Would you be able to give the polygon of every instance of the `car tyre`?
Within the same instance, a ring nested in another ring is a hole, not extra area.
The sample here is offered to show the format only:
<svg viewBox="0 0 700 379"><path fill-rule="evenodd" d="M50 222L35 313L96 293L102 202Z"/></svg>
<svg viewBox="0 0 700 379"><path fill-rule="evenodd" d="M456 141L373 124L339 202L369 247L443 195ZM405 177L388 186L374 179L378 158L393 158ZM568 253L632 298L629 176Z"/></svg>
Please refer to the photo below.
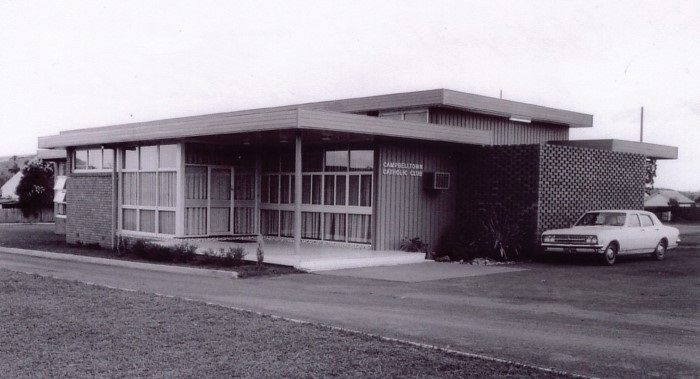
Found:
<svg viewBox="0 0 700 379"><path fill-rule="evenodd" d="M667 250L666 244L662 239L657 245L653 253L652 252L652 256L655 260L660 261L664 260Z"/></svg>
<svg viewBox="0 0 700 379"><path fill-rule="evenodd" d="M618 251L618 249L616 245L612 243L606 247L602 256L602 263L607 266L611 266L615 263Z"/></svg>

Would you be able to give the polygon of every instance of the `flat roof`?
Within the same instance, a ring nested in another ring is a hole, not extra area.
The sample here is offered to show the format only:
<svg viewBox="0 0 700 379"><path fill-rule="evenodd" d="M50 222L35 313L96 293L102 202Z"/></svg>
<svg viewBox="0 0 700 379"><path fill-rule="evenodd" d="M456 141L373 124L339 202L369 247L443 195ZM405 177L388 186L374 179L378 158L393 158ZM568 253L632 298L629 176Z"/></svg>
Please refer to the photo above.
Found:
<svg viewBox="0 0 700 379"><path fill-rule="evenodd" d="M52 149L48 150L37 150L37 158L44 160L59 160L67 158L67 153L65 149Z"/></svg>
<svg viewBox="0 0 700 379"><path fill-rule="evenodd" d="M678 148L674 146L656 144L613 139L599 139L597 140L582 140L552 141L548 143L553 144L580 147L619 152L639 154L649 158L658 159L678 159Z"/></svg>
<svg viewBox="0 0 700 379"><path fill-rule="evenodd" d="M297 122L301 111L325 112L336 115L333 119L336 124L327 128L350 132L362 129L364 133L382 135L400 124L390 126L377 118L357 115L352 120L352 127L339 124L343 114L425 107L439 107L457 109L476 113L524 119L576 127L592 127L592 115L585 114L443 89L430 90L346 99L204 115L64 131L57 135L39 138L39 148L60 148L83 145L185 137L256 131L313 128ZM428 136L437 141L445 141L444 134L453 135L457 139L446 142L486 144L491 144L490 136L486 138L484 133L463 130L452 134L454 128L447 128L432 124L427 128L422 124L422 129L433 129L433 131L415 129L407 135L395 135L400 137L424 139ZM315 128L323 128L314 122L310 112L304 120ZM170 128L173 132L164 137L161 129ZM318 112L317 117L329 119ZM367 130L377 124L379 129ZM409 123L402 121L397 121L403 126Z"/></svg>
<svg viewBox="0 0 700 379"><path fill-rule="evenodd" d="M280 130L305 130L339 132L362 135L382 136L418 140L485 145L491 144L491 132L480 130L432 124L428 127L423 123L417 123L359 115L304 109L221 114L177 119L170 119L65 132L53 136L39 137L39 148L49 148L135 142L142 141L171 139L240 133Z"/></svg>

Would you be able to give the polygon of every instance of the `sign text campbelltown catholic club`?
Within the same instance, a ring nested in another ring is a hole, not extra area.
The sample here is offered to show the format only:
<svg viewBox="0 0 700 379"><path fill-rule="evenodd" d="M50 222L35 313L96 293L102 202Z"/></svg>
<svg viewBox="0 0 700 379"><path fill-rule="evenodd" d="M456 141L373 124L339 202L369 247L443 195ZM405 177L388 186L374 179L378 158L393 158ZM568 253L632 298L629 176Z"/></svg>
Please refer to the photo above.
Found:
<svg viewBox="0 0 700 379"><path fill-rule="evenodd" d="M405 176L421 177L423 173L423 164L418 163L396 162L383 162L382 167L382 172L384 175Z"/></svg>

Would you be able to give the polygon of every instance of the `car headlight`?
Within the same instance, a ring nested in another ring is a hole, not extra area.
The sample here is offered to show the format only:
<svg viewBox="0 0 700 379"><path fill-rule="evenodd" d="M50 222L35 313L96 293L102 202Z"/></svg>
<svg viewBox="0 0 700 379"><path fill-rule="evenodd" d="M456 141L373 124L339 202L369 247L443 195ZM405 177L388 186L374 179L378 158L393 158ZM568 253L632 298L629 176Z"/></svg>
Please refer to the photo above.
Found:
<svg viewBox="0 0 700 379"><path fill-rule="evenodd" d="M586 241L587 244L597 244L598 242L597 236L587 236Z"/></svg>
<svg viewBox="0 0 700 379"><path fill-rule="evenodd" d="M553 235L543 235L542 239L543 243L553 243L555 240L555 236Z"/></svg>

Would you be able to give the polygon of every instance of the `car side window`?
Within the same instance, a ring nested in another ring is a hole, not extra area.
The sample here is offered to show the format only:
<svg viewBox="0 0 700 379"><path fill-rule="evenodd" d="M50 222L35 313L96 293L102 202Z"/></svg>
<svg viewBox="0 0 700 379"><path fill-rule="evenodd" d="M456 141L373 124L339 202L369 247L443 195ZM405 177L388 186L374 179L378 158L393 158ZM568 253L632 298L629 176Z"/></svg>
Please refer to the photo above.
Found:
<svg viewBox="0 0 700 379"><path fill-rule="evenodd" d="M631 214L629 220L629 227L641 227L640 221L638 215L634 214Z"/></svg>
<svg viewBox="0 0 700 379"><path fill-rule="evenodd" d="M653 226L654 224L651 218L647 215L640 215L641 219L642 226L645 227Z"/></svg>

